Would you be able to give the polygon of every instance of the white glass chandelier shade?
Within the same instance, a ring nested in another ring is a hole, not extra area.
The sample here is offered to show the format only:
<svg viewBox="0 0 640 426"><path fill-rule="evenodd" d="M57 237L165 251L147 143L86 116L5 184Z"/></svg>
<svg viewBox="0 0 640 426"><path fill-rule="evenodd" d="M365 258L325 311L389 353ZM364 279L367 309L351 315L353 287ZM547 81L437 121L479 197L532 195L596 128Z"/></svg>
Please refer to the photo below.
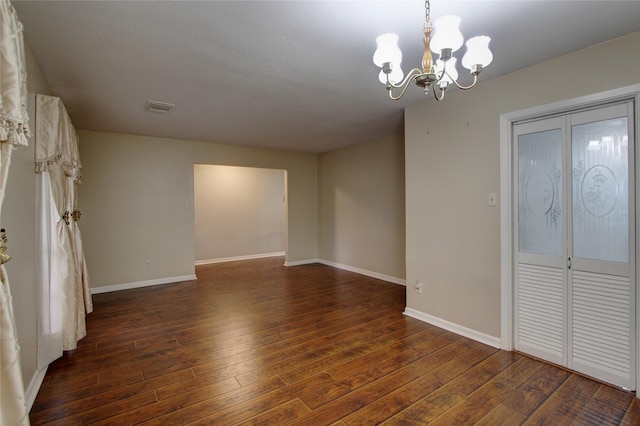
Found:
<svg viewBox="0 0 640 426"><path fill-rule="evenodd" d="M466 43L467 50L462 59L462 65L467 69L471 70L474 65L480 65L484 68L492 62L493 58L492 52L489 48L490 37L486 36L477 36L469 39Z"/></svg>
<svg viewBox="0 0 640 426"><path fill-rule="evenodd" d="M434 53L440 54L443 49L447 48L454 52L460 49L464 42L464 38L459 29L461 18L455 15L446 15L435 21L434 28L434 33L431 39L430 48Z"/></svg>
<svg viewBox="0 0 640 426"><path fill-rule="evenodd" d="M373 61L377 67L383 67L383 63L390 63L394 65L394 68L400 68L400 64L402 60L402 53L398 46L398 35L393 33L380 34L376 39L377 47L373 57Z"/></svg>

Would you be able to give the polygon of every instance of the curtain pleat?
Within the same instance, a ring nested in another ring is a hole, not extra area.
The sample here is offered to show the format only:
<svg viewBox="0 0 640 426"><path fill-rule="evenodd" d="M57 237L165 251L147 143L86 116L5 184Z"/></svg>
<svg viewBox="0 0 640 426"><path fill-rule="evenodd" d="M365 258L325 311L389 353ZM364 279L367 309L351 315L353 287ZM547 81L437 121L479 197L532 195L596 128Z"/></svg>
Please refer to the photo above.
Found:
<svg viewBox="0 0 640 426"><path fill-rule="evenodd" d="M0 392L0 425L6 426L21 425L27 425L29 422L20 363L20 351L13 313L11 291L5 265L0 265ZM13 146L7 143L0 143L0 209L4 196Z"/></svg>
<svg viewBox="0 0 640 426"><path fill-rule="evenodd" d="M38 328L37 365L38 370L45 369L54 360L60 357L63 353L62 336L62 320L61 316L62 296L59 286L54 284L50 277L59 275L58 269L59 265L64 265L65 261L59 253L59 245L54 225L58 221L59 217L52 195L49 173L36 174L37 198L36 211L38 215L36 232L38 237L37 246L39 250L37 266L38 288L38 315L37 324Z"/></svg>

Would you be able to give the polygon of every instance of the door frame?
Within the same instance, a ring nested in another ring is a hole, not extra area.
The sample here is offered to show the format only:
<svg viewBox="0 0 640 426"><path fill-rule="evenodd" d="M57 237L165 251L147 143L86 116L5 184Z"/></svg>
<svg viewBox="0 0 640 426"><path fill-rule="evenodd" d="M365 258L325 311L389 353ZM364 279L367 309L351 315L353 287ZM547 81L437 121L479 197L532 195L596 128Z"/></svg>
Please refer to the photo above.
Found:
<svg viewBox="0 0 640 426"><path fill-rule="evenodd" d="M513 273L514 263L513 248L514 223L512 212L514 194L513 181L513 134L512 130L513 124L519 121L530 120L560 114L565 114L578 110L623 100L631 100L635 102L634 119L635 152L634 165L636 171L640 170L640 159L639 150L640 140L638 128L640 123L640 84L635 84L617 89L508 113L500 115L500 236L501 258L500 276L501 286L501 348L510 351L514 349L513 328L514 314L513 310L514 284ZM640 340L640 292L638 286L638 272L636 271L635 283L636 291L636 313L635 317L636 325L636 389L640 389ZM638 184L640 173L636 173L635 206L635 218L636 224L640 224L640 184ZM636 264L640 265L640 251L637 246L639 226L636 226L634 242L636 243Z"/></svg>

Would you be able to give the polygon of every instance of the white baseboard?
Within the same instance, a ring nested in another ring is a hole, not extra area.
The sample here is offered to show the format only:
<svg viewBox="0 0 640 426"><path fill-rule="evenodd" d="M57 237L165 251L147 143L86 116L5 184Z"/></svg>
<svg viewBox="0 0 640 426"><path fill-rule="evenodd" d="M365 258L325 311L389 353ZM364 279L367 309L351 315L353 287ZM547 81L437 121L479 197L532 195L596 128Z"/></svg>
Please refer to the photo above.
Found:
<svg viewBox="0 0 640 426"><path fill-rule="evenodd" d="M174 283L186 281L196 280L197 278L195 274L182 276L171 277L128 283L105 286L97 287L91 289L91 294L97 294L116 291L132 289L151 286Z"/></svg>
<svg viewBox="0 0 640 426"><path fill-rule="evenodd" d="M27 407L27 413L31 410L44 379L47 371L48 367L36 371L33 376L25 392L25 396Z"/></svg>
<svg viewBox="0 0 640 426"><path fill-rule="evenodd" d="M502 348L501 341L499 337L490 336L472 329L453 323L411 308L405 308L404 314L408 316L444 329L471 339L490 346L500 349Z"/></svg>
<svg viewBox="0 0 640 426"><path fill-rule="evenodd" d="M287 253L283 252L274 252L272 253L267 253L251 255L238 256L222 258L202 260L196 260L194 265L201 265L226 262L256 259L262 258L283 256Z"/></svg>
<svg viewBox="0 0 640 426"><path fill-rule="evenodd" d="M291 266L296 266L309 264L318 263L320 262L320 260L316 258L312 258L314 259L307 259L296 261L286 261L284 262L284 266L290 267Z"/></svg>
<svg viewBox="0 0 640 426"><path fill-rule="evenodd" d="M400 285L406 286L406 279L398 278L383 274L354 267L347 265L342 264L327 260L319 259L318 262L326 265L356 273L378 279Z"/></svg>
<svg viewBox="0 0 640 426"><path fill-rule="evenodd" d="M286 266L295 266L315 263L319 263L336 268L345 270L378 279L400 285L406 286L406 281L407 280L367 270L322 259L314 258L312 259L307 259L298 261L288 262L288 261L283 264Z"/></svg>

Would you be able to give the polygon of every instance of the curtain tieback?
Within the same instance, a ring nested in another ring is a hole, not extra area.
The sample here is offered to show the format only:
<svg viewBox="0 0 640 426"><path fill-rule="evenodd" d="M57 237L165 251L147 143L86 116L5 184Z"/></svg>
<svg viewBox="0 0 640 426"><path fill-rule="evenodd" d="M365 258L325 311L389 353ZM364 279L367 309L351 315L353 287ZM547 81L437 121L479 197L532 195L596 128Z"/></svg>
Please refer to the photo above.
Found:
<svg viewBox="0 0 640 426"><path fill-rule="evenodd" d="M62 216L62 218L67 225L71 224L70 223L70 213L67 209Z"/></svg>
<svg viewBox="0 0 640 426"><path fill-rule="evenodd" d="M6 252L7 248L6 246L7 240L6 233L5 229L0 229L0 265L8 262L13 258Z"/></svg>
<svg viewBox="0 0 640 426"><path fill-rule="evenodd" d="M79 210L74 210L72 214L74 221L79 221L81 218L81 211Z"/></svg>

